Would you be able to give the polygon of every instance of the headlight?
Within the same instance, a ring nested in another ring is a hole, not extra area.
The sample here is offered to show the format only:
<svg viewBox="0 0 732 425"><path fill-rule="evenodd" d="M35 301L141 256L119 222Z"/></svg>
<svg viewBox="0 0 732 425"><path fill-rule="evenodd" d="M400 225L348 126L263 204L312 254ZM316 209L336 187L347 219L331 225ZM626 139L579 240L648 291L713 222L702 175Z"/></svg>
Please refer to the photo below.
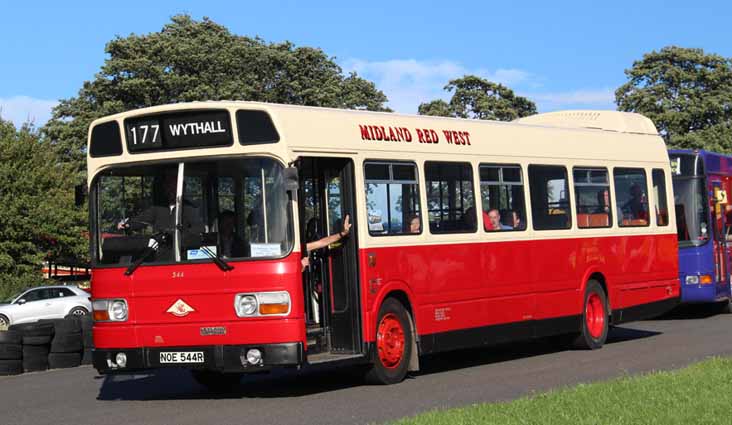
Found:
<svg viewBox="0 0 732 425"><path fill-rule="evenodd" d="M97 299L92 302L93 318L95 321L102 322L114 321L115 322L123 322L128 320L128 308L126 300L122 299Z"/></svg>
<svg viewBox="0 0 732 425"><path fill-rule="evenodd" d="M246 317L272 315L278 315L283 316L290 313L290 294L286 291L278 291L276 292L264 292L244 294L237 294L235 300L235 306L236 312L239 317Z"/></svg>
<svg viewBox="0 0 732 425"><path fill-rule="evenodd" d="M235 305L237 314L240 317L251 316L256 314L258 304L255 296L246 294L238 294Z"/></svg>
<svg viewBox="0 0 732 425"><path fill-rule="evenodd" d="M685 282L686 284L695 285L699 283L699 277L696 275L688 275L690 276L686 276Z"/></svg>
<svg viewBox="0 0 732 425"><path fill-rule="evenodd" d="M115 321L126 321L128 316L128 310L126 301L122 300L115 300L111 302L109 312L110 310L110 320Z"/></svg>

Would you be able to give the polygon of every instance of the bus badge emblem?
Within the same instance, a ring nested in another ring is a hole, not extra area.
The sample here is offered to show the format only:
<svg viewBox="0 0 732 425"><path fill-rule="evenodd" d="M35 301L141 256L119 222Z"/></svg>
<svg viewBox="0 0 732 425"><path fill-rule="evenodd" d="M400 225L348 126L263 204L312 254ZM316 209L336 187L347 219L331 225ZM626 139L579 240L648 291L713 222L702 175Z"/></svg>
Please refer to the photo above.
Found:
<svg viewBox="0 0 732 425"><path fill-rule="evenodd" d="M178 299L166 312L173 314L174 316L181 317L187 316L190 312L196 311L181 299Z"/></svg>

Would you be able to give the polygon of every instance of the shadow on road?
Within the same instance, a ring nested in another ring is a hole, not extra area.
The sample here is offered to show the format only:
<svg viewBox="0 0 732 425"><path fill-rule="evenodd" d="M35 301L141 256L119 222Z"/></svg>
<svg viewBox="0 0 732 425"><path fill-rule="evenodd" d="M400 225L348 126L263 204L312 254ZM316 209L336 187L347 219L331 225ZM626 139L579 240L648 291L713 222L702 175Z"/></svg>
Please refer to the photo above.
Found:
<svg viewBox="0 0 732 425"><path fill-rule="evenodd" d="M292 369L274 371L268 374L244 375L239 386L232 391L225 393L212 392L196 383L188 371L173 369L161 369L149 374L132 376L107 376L97 378L103 380L98 396L98 400L168 400L264 398L298 397L344 389L364 385L360 378L362 369L354 367L337 367L325 365L320 365L313 367L306 367L299 371ZM460 350L446 353L425 356L420 359L420 369L416 377L449 371L556 353L568 350L566 343L558 338L543 338L537 340L490 347ZM655 336L661 332L655 332L614 326L609 333L607 344L611 344Z"/></svg>
<svg viewBox="0 0 732 425"><path fill-rule="evenodd" d="M709 304L684 304L677 307L665 314L651 320L694 320L705 319L720 314L720 305L711 303Z"/></svg>

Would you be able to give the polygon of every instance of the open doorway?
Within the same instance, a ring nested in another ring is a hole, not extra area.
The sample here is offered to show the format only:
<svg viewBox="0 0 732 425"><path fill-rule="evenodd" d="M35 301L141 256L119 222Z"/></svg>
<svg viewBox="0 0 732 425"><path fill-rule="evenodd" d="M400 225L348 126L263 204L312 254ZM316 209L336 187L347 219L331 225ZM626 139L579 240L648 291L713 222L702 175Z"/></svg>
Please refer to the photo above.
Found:
<svg viewBox="0 0 732 425"><path fill-rule="evenodd" d="M303 272L303 279L308 339L308 358L319 353L354 355L362 353L358 282L358 249L354 173L353 161L349 159L306 157L298 161L300 187L299 194L299 214L303 247L307 243L341 232L347 215L352 225L350 235L325 247L308 253L310 266Z"/></svg>

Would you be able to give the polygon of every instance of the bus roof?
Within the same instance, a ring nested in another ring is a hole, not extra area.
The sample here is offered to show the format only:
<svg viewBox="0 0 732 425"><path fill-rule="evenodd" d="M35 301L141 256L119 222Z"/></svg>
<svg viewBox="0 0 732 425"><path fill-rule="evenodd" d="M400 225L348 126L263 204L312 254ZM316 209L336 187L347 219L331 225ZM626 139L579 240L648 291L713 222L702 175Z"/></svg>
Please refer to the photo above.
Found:
<svg viewBox="0 0 732 425"><path fill-rule="evenodd" d="M267 154L290 160L307 153L362 153L370 157L403 155L413 159L415 154L437 154L456 158L474 156L504 157L507 161L516 158L559 158L585 160L667 162L666 146L649 119L639 114L610 111L562 111L536 115L508 122L409 115L403 114L238 101L211 101L165 105L129 111L96 120L90 125L89 142L93 127L104 122L117 121L120 129L124 129L124 121L131 118L192 110L228 110L233 121L237 110L260 110L268 113L279 135L279 143L249 145L245 146L235 143L230 146L130 154L125 147L120 155L105 157L88 157L90 180L99 168L113 164L192 157L239 154ZM233 125L234 140L238 140L237 125ZM125 131L121 130L123 142Z"/></svg>

